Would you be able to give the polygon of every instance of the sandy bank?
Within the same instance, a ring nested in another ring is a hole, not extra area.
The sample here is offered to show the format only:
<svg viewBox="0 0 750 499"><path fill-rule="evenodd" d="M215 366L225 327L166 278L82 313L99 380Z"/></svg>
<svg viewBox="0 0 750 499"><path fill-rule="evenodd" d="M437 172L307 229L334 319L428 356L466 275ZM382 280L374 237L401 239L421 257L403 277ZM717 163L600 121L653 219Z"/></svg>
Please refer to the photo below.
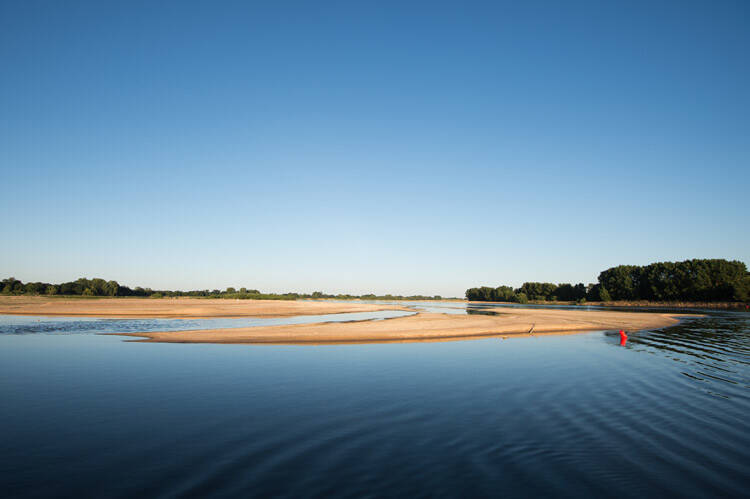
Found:
<svg viewBox="0 0 750 499"><path fill-rule="evenodd" d="M530 329L534 328L534 334L557 333L555 334L597 330L623 329L630 331L663 327L673 325L679 322L677 314L566 310L508 309L502 313L491 315L458 315L423 313L407 317L378 321L368 321L349 323L330 323L192 331L141 333L133 333L127 335L147 338L143 341L190 343L325 344L430 341L442 341L505 335L527 335ZM680 318L689 314L679 314Z"/></svg>
<svg viewBox="0 0 750 499"><path fill-rule="evenodd" d="M357 303L341 303L310 301L248 300L186 298L166 299L130 298L72 299L29 296L2 296L0 300L0 314L21 315L98 317L121 318L208 318L281 317L377 311L382 310L411 310L400 306Z"/></svg>

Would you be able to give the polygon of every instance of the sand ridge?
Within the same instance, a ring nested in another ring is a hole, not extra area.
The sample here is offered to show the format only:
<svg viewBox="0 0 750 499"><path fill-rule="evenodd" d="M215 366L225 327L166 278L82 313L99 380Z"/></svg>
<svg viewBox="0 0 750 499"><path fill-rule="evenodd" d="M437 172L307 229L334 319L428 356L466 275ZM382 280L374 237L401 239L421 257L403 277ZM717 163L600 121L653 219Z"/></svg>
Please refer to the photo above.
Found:
<svg viewBox="0 0 750 499"><path fill-rule="evenodd" d="M403 306L370 304L353 301L344 303L319 301L211 299L182 297L173 299L167 298L156 299L146 298L62 298L38 296L1 296L0 301L0 314L19 315L124 318L204 318L283 317L378 311L383 310L414 310Z"/></svg>

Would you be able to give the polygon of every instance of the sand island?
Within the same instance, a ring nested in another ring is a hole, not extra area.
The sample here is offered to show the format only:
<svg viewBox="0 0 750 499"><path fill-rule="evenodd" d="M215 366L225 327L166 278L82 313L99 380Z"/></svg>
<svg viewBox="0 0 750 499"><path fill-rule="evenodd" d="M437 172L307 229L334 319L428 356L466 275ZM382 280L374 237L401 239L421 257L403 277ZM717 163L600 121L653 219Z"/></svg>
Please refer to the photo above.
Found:
<svg viewBox="0 0 750 499"><path fill-rule="evenodd" d="M126 335L145 338L145 341L189 343L325 344L446 341L508 335L551 334L568 334L598 330L621 329L632 331L670 326L680 322L676 314L569 310L507 309L510 311L496 314L478 314L462 315L421 312L411 316L375 321L362 321L347 323L324 323L261 327L167 332L131 333Z"/></svg>
<svg viewBox="0 0 750 499"><path fill-rule="evenodd" d="M691 314L651 313L586 310L501 308L495 313L466 315L419 312L411 316L375 321L337 322L186 331L127 333L144 341L183 343L322 344L433 341L445 341L497 336L540 334L568 334L587 331L621 329L632 331L677 325L681 317L696 316ZM121 318L150 318L283 317L391 310L415 310L404 306L349 302L200 299L181 298L177 299L52 299L40 297L1 297L0 314L77 316Z"/></svg>

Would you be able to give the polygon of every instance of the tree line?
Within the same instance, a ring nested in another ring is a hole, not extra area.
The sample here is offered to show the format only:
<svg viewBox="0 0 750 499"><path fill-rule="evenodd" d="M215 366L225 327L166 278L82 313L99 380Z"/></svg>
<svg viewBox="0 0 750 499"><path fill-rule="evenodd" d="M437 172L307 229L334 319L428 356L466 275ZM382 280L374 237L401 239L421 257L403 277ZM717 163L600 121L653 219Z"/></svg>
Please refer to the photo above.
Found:
<svg viewBox="0 0 750 499"><path fill-rule="evenodd" d="M644 266L620 265L600 272L597 283L587 284L561 284L534 282L526 282L519 288L500 286L496 288L484 286L466 290L466 299L472 301L498 301L524 303L531 301L635 301L639 300L656 301L729 302L742 302L750 300L750 275L744 262L721 259L694 259L678 262L659 262Z"/></svg>
<svg viewBox="0 0 750 499"><path fill-rule="evenodd" d="M12 277L1 280L0 285L0 294L9 295L49 295L104 297L195 297L211 298L288 300L305 299L352 299L375 300L437 300L444 299L439 295L430 296L418 295L407 296L387 294L383 295L368 294L362 295L340 294L328 294L318 291L311 293L262 293L256 289L228 287L224 290L194 290L190 291L170 290L154 290L150 288L137 287L133 288L121 285L117 281L98 278L80 278L75 281L54 284L43 282L31 282L25 283Z"/></svg>

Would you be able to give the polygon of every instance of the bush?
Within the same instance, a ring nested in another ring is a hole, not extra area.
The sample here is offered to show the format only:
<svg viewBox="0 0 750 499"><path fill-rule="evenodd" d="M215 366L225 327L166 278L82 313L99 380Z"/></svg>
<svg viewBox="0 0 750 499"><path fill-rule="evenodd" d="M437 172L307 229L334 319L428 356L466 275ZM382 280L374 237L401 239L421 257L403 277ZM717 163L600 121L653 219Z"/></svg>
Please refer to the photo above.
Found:
<svg viewBox="0 0 750 499"><path fill-rule="evenodd" d="M526 294L524 293L519 293L515 295L516 297L517 302L520 304L527 304L528 302L528 298Z"/></svg>

